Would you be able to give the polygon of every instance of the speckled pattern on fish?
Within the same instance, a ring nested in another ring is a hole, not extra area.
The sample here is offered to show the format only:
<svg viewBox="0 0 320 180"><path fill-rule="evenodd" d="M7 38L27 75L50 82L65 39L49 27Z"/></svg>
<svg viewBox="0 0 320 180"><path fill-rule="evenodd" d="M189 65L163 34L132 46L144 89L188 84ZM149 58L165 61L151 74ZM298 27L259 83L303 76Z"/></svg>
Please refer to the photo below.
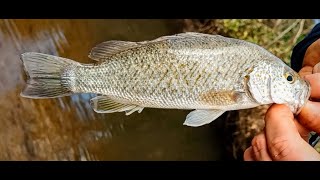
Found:
<svg viewBox="0 0 320 180"><path fill-rule="evenodd" d="M99 98L92 99L92 106L98 112L110 113L123 111L129 114L135 111L141 112L143 108L195 109L194 113L187 117L186 124L192 126L204 125L219 117L224 111L250 108L265 104L277 103L282 104L287 104L294 113L298 113L309 97L310 85L281 60L263 48L255 44L241 40L215 35L196 33L182 33L176 35L166 36L150 41L137 42L117 41L106 41L93 48L89 57L99 62L92 64L81 64L74 61L47 55L45 61L40 61L39 53L27 53L22 56L27 71L32 79L32 71L36 71L33 75L39 79L43 78L42 74L54 73L58 71L61 75L51 82L53 91L60 90L60 95L68 95L74 93L99 93ZM22 94L26 97L49 98L50 84L44 85L48 94L37 95L36 91L44 87L33 81ZM55 59L55 70L50 69L49 59ZM204 112L211 118L203 118ZM59 89L61 86L69 92ZM56 97L58 92L52 94Z"/></svg>

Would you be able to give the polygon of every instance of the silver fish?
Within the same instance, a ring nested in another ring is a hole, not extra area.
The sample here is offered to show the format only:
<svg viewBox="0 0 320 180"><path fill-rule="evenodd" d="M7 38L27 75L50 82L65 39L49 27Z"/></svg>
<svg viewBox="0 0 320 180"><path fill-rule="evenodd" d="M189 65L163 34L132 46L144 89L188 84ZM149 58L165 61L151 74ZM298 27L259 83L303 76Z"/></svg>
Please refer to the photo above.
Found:
<svg viewBox="0 0 320 180"><path fill-rule="evenodd" d="M128 115L136 111L140 112L145 108L165 108L194 110L187 115L184 125L196 127L210 123L227 111L251 108L261 105L275 103L288 105L293 113L298 114L310 96L310 85L281 60L263 48L255 44L242 40L220 36L191 32L160 37L154 40L137 42L113 40L100 43L91 50L89 57L98 62L91 64L82 64L69 59L35 52L27 52L21 55L25 71L29 78L21 96L29 98L53 98L67 96L76 93L95 93L99 95L89 101L92 107L97 113L105 113L124 112Z"/></svg>

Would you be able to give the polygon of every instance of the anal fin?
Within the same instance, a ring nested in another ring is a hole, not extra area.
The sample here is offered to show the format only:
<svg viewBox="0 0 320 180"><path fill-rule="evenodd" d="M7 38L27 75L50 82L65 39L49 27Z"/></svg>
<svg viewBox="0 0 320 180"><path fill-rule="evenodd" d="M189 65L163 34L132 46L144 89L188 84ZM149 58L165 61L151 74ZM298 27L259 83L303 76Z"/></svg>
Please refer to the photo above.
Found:
<svg viewBox="0 0 320 180"><path fill-rule="evenodd" d="M130 115L136 111L138 111L138 113L141 113L144 108L145 107L136 106L136 107L130 110L125 111L126 113L126 115Z"/></svg>
<svg viewBox="0 0 320 180"><path fill-rule="evenodd" d="M211 122L215 120L222 115L225 111L226 110L222 110L214 109L212 110L195 110L189 113L186 118L185 123L184 121L183 125L191 126L192 127L196 127L211 123Z"/></svg>
<svg viewBox="0 0 320 180"><path fill-rule="evenodd" d="M117 102L107 96L98 96L96 97L91 99L90 102L91 106L95 112L100 113L109 113L122 112L126 112L126 115L129 115L136 111L137 111L140 113L143 109L144 108L137 105L129 104L125 104Z"/></svg>

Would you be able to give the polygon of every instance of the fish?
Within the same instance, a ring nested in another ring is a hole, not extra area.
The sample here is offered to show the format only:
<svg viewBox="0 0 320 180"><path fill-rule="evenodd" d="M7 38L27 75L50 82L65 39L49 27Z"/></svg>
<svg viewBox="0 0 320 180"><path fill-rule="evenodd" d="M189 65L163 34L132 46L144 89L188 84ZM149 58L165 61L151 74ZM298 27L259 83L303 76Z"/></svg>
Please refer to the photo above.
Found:
<svg viewBox="0 0 320 180"><path fill-rule="evenodd" d="M25 98L39 99L64 97L79 93L93 93L98 95L89 100L91 107L97 113L110 113L123 112L127 115L137 112L141 113L144 108L152 108L190 110L182 125L197 127L211 123L227 111L246 109L274 103L287 105L294 114L298 114L309 99L311 88L309 82L305 80L287 64L258 44L239 39L218 35L193 32L184 32L171 35L161 36L152 40L138 41L109 40L96 44L89 53L88 57L94 61L92 63L84 64L68 58L35 52L25 52L21 54L21 58L24 70L28 78L25 86L20 95Z"/></svg>

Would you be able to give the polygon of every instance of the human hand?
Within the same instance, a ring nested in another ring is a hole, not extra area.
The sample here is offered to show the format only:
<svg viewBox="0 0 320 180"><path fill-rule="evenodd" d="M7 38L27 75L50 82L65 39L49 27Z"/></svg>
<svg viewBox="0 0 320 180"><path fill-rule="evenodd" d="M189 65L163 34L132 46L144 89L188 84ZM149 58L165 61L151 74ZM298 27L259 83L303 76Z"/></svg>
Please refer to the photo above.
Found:
<svg viewBox="0 0 320 180"><path fill-rule="evenodd" d="M244 152L244 160L320 160L320 154L307 143L309 132L314 131L320 134L320 102L308 101L307 103L298 116L295 118L287 106L274 104L268 110L266 114L265 121L266 124L263 132L253 138L251 146ZM299 73L299 74L311 83L311 98L314 100L320 99L320 53L320 39L309 46L304 57L303 66Z"/></svg>
<svg viewBox="0 0 320 180"><path fill-rule="evenodd" d="M300 76L305 77L303 76L308 75L316 72L320 73L320 63L319 65L320 59L320 39L317 40L309 46L305 54L302 66L302 68L299 72Z"/></svg>
<svg viewBox="0 0 320 180"><path fill-rule="evenodd" d="M307 143L308 139L308 135L311 130L320 133L320 102L316 102L308 101L304 108L302 110L298 117L295 118L289 108L285 105L274 104L267 111L265 119L265 130L253 138L252 142L252 146L247 149L244 154L244 160L260 160L264 161L273 160L320 160L320 154L311 146ZM320 89L320 72L306 77L310 82L313 89ZM311 97L316 98L320 98L320 91L313 90L311 93Z"/></svg>

